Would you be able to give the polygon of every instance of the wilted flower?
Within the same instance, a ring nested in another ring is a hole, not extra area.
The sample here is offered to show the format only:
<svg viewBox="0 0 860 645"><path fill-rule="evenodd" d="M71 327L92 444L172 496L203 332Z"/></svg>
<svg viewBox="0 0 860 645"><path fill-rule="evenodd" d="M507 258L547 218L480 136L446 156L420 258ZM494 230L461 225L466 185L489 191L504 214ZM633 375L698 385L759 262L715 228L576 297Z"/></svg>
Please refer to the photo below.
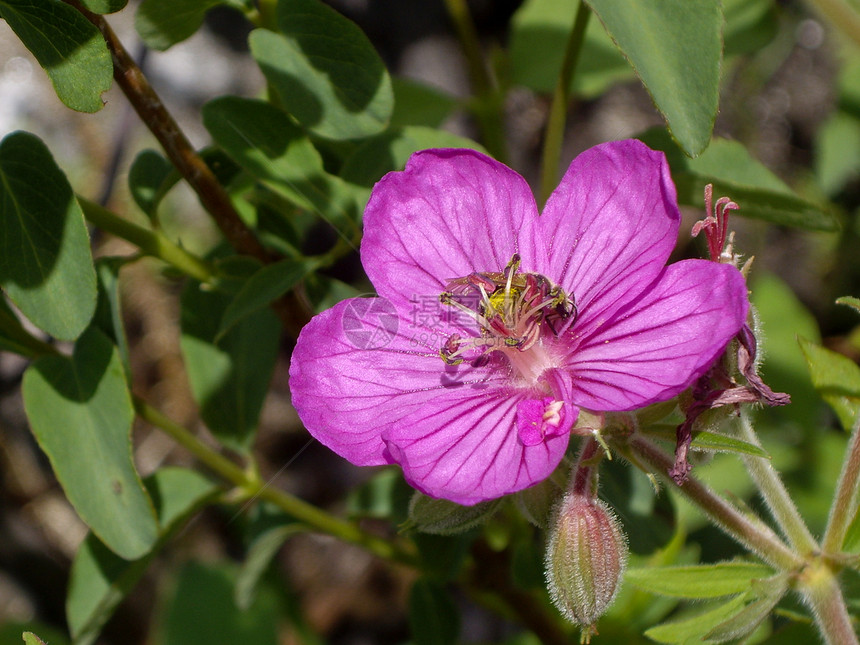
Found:
<svg viewBox="0 0 860 645"><path fill-rule="evenodd" d="M523 489L548 477L562 459L580 408L595 411L625 411L672 398L703 374L742 326L749 308L744 281L737 268L698 259L665 265L677 239L680 219L675 192L664 156L633 140L598 145L575 159L540 216L527 182L509 168L477 152L466 150L428 150L414 154L404 171L387 174L375 187L366 209L362 263L384 306L361 308L353 298L313 318L298 338L290 370L293 404L312 436L357 465L400 464L407 480L424 493L469 505ZM387 344L363 342L381 327Z"/></svg>

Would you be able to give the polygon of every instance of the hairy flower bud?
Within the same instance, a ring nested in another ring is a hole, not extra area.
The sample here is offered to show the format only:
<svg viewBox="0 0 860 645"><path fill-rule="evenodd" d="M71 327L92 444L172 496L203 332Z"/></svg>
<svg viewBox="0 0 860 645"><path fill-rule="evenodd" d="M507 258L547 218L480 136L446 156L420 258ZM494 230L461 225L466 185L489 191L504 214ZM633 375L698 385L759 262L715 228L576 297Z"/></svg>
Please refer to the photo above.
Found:
<svg viewBox="0 0 860 645"><path fill-rule="evenodd" d="M549 592L556 607L570 621L590 628L611 604L617 592L625 567L628 549L625 537L616 517L601 500L569 492L558 507L548 538L545 562ZM586 643L591 631L582 634Z"/></svg>

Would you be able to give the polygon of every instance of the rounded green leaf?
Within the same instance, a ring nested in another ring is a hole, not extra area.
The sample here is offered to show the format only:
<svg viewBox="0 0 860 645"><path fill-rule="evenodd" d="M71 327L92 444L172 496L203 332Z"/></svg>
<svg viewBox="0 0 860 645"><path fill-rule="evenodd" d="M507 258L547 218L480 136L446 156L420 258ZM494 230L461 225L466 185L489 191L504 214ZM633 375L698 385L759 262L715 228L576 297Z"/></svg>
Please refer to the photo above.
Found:
<svg viewBox="0 0 860 645"><path fill-rule="evenodd" d="M135 27L142 40L151 48L162 51L194 34L202 25L206 12L213 7L225 3L224 0L142 0L135 17Z"/></svg>
<svg viewBox="0 0 860 645"><path fill-rule="evenodd" d="M53 469L68 498L82 519L103 542L118 555L127 559L138 559L150 550L158 536L158 527L154 509L132 461L131 429L134 413L119 354L101 332L91 329L78 340L72 357L44 356L35 361L25 372L23 383L24 406L32 429L40 446L49 458Z"/></svg>
<svg viewBox="0 0 860 645"><path fill-rule="evenodd" d="M116 12L124 8L129 0L81 0L81 4L87 9L92 12L102 14L107 14Z"/></svg>
<svg viewBox="0 0 860 645"><path fill-rule="evenodd" d="M140 152L135 158L129 170L128 178L129 188L134 201L149 218L153 222L157 222L157 210L160 203L166 194L179 180L179 175L171 163L161 154L153 150L146 149Z"/></svg>
<svg viewBox="0 0 860 645"><path fill-rule="evenodd" d="M70 631L75 640L75 645L87 645L95 641L102 627L125 596L131 591L145 572L158 550L178 528L184 525L185 520L218 491L217 486L197 472L177 467L161 468L144 481L155 505L161 529L158 546L139 559L130 561L120 558L104 546L93 534L89 534L80 547L73 562L66 604L66 614Z"/></svg>
<svg viewBox="0 0 860 645"><path fill-rule="evenodd" d="M96 112L104 106L100 95L110 87L113 74L113 64L105 42L98 29L73 7L59 0L0 0L0 12L9 25L46 71L58 96L69 107L80 112Z"/></svg>
<svg viewBox="0 0 860 645"><path fill-rule="evenodd" d="M708 146L718 107L722 43L721 39L722 17L719 0L628 0L622 3L615 0L586 0L618 47L629 61L667 122L674 137L689 156L695 157Z"/></svg>
<svg viewBox="0 0 860 645"><path fill-rule="evenodd" d="M248 38L252 54L287 111L295 117L304 128L322 137L339 140L361 138L381 132L389 122L394 103L391 81L384 64L367 38L358 26L318 0L282 0L278 4L278 24L281 34L262 29L254 31Z"/></svg>
<svg viewBox="0 0 860 645"><path fill-rule="evenodd" d="M259 417L276 361L281 328L279 320L271 310L263 309L247 315L233 325L227 333L219 334L224 313L232 301L231 297L221 293L201 290L199 283L191 282L182 294L182 326L181 347L194 397L200 408L201 416L215 436L226 445L240 451L248 450L256 431Z"/></svg>
<svg viewBox="0 0 860 645"><path fill-rule="evenodd" d="M83 219L83 215L65 176L56 164L46 146L35 135L17 131L5 137L0 144L0 286L22 312L39 328L59 339L73 340L83 332L94 314L97 294L96 279L87 231Z"/></svg>
<svg viewBox="0 0 860 645"><path fill-rule="evenodd" d="M236 577L234 567L221 566L211 567L191 562L183 567L179 574L174 591L162 605L162 615L156 619L161 626L160 635L152 641L165 645L210 645L221 644L276 645L278 641L279 603L274 593L267 589L267 593L259 593L253 607L243 611L239 609L233 599L233 588Z"/></svg>

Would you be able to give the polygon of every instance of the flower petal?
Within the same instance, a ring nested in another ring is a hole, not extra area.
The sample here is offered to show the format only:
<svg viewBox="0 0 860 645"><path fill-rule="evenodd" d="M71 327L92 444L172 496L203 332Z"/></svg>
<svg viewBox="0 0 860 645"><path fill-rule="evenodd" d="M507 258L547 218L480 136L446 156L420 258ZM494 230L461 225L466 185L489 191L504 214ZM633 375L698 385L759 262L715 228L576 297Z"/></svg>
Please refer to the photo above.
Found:
<svg viewBox="0 0 860 645"><path fill-rule="evenodd" d="M708 369L744 324L749 307L745 280L735 267L702 260L686 260L669 266L650 290L587 338L582 338L579 346L571 351L567 365L573 376L574 401L584 408L603 411L629 410L671 398L683 390Z"/></svg>
<svg viewBox="0 0 860 645"><path fill-rule="evenodd" d="M587 150L574 159L559 185L550 197L538 223L537 240L546 247L540 248L533 260L523 255L523 270L540 272L574 295L579 312L579 327L595 324L610 317L614 311L631 301L660 274L676 242L680 219L675 190L663 153L651 150L636 139L606 143Z"/></svg>
<svg viewBox="0 0 860 645"><path fill-rule="evenodd" d="M561 461L567 447L569 431L577 416L578 408L566 402L561 424L541 442L534 445L524 445L518 436L517 419L517 406L529 397L528 392L511 391L504 388L484 389L465 387L428 401L421 408L406 416L383 435L392 458L402 466L405 478L414 487L431 496L445 498L464 505L471 505L524 489L548 477Z"/></svg>
<svg viewBox="0 0 860 645"><path fill-rule="evenodd" d="M446 366L438 354L444 340L413 324L412 320L398 316L390 302L380 298L356 298L343 301L313 318L301 332L291 358L290 379L292 402L308 431L323 444L356 465L375 465L390 463L381 435L390 425L399 423L402 417L424 406L428 400L444 399L450 389L476 383L488 388L504 376L487 369Z"/></svg>
<svg viewBox="0 0 860 645"><path fill-rule="evenodd" d="M375 187L365 211L365 230L361 248L362 262L378 293L401 306L417 294L439 294L449 280L466 276L473 272L502 271L518 248L518 236L524 227L533 227L537 210L531 190L522 177L512 170L486 156L471 150L442 149L418 152L411 157L404 171L388 173Z"/></svg>

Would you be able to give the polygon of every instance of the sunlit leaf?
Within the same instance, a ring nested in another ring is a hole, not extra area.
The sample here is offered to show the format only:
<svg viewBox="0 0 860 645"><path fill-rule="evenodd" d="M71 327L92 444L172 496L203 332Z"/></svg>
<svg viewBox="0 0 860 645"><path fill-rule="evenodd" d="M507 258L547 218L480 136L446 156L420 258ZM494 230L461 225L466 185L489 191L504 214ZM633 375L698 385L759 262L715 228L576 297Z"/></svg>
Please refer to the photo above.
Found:
<svg viewBox="0 0 860 645"><path fill-rule="evenodd" d="M0 0L0 13L12 29L46 71L58 96L68 107L81 112L96 112L104 106L101 94L110 88L113 76L113 64L104 39L98 29L75 8L59 0Z"/></svg>
<svg viewBox="0 0 860 645"><path fill-rule="evenodd" d="M42 449L48 456L54 471L72 505L95 534L118 555L127 559L140 558L150 550L159 534L154 509L131 459L131 425L134 413L119 354L107 338L93 328L78 340L72 357L44 356L36 360L25 372L22 388L25 408L32 429Z"/></svg>
<svg viewBox="0 0 860 645"><path fill-rule="evenodd" d="M714 598L743 592L751 588L753 580L770 577L773 573L772 568L760 564L736 562L725 562L717 564L675 567L663 567L631 569L626 572L625 580L639 588L657 594L681 598L697 599Z"/></svg>
<svg viewBox="0 0 860 645"><path fill-rule="evenodd" d="M96 307L97 287L89 240L82 213L66 177L55 163L49 150L36 136L22 132L16 132L5 137L0 144L0 286L21 311L37 326L53 336L66 340L76 339L89 324Z"/></svg>

